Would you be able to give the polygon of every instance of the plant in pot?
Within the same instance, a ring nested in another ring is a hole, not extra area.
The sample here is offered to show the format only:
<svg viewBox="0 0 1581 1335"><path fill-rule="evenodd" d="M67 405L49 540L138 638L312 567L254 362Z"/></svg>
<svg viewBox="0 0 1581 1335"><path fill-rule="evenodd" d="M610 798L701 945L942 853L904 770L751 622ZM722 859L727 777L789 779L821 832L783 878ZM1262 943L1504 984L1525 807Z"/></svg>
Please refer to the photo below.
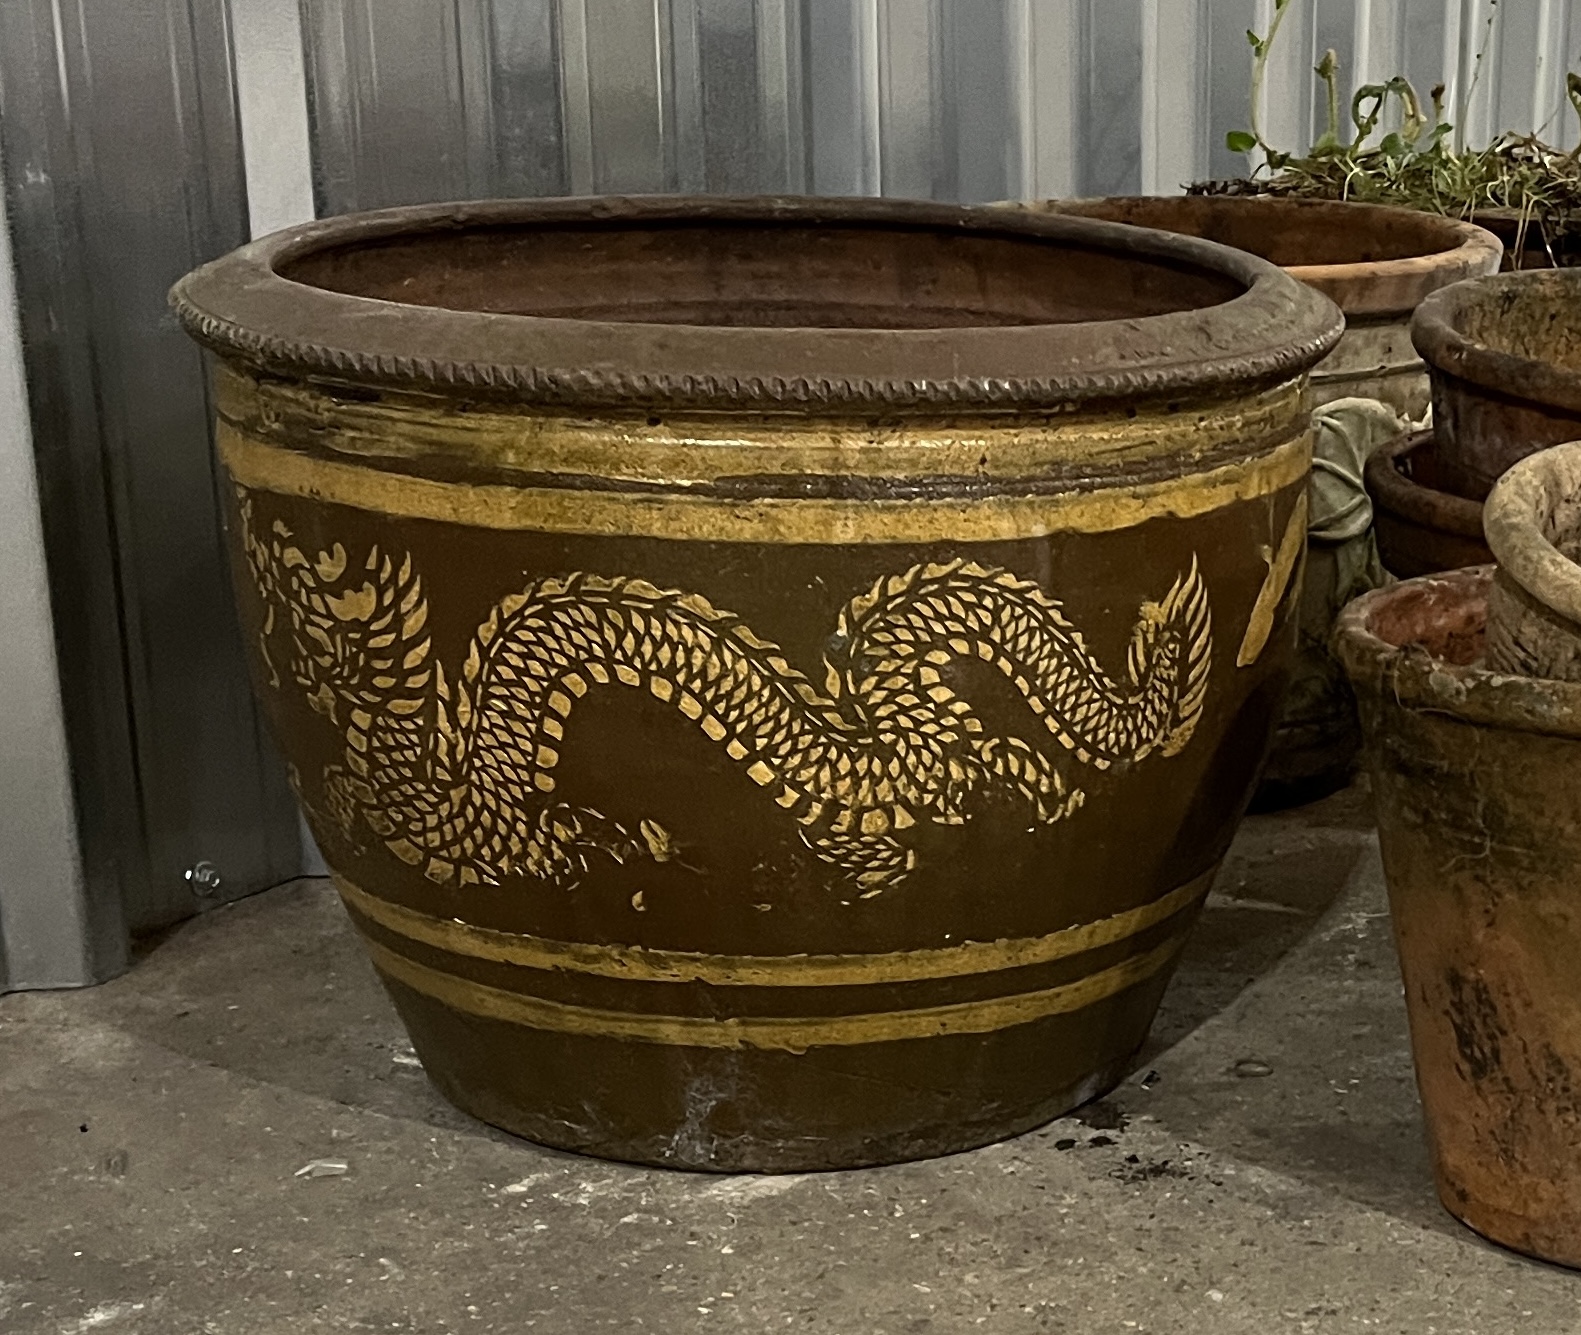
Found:
<svg viewBox="0 0 1581 1335"><path fill-rule="evenodd" d="M1190 191L1208 195L1248 195L1380 203L1476 222L1501 236L1509 268L1560 267L1581 263L1581 147L1565 151L1534 134L1504 133L1480 149L1455 143L1454 127L1445 117L1443 85L1434 88L1426 101L1404 75L1355 88L1349 103L1349 126L1342 124L1339 60L1331 49L1314 69L1326 87L1327 123L1305 153L1276 148L1263 135L1259 115L1270 52L1295 0L1277 0L1267 34L1247 33L1253 52L1250 129L1230 131L1225 139L1230 150L1262 156L1249 176L1195 184ZM1581 75L1571 72L1565 84L1569 102L1581 118ZM1397 113L1398 124L1387 123L1391 108ZM1490 12L1486 31L1490 36L1495 14Z"/></svg>
<svg viewBox="0 0 1581 1335"><path fill-rule="evenodd" d="M1574 777L1581 762L1581 530L1574 495L1581 476L1581 444L1560 445L1519 463L1497 484L1486 506L1487 538L1500 563L1413 579L1364 596L1341 615L1336 642L1358 694L1417 1072L1440 1196L1449 1211L1495 1242L1562 1264L1581 1267L1581 996L1574 963L1581 950L1581 902L1574 873L1581 856Z"/></svg>
<svg viewBox="0 0 1581 1335"><path fill-rule="evenodd" d="M1029 1128L1102 1092L1126 1071L1250 793L1295 641L1293 576L1304 530L1310 427L1305 376L1340 336L1339 311L1271 264L1203 241L1076 219L883 200L579 199L434 206L330 219L268 237L187 276L172 298L187 330L211 352L233 574L258 692L343 899L433 1081L460 1106L515 1133L570 1150L691 1169L786 1171L888 1162L963 1149Z"/></svg>

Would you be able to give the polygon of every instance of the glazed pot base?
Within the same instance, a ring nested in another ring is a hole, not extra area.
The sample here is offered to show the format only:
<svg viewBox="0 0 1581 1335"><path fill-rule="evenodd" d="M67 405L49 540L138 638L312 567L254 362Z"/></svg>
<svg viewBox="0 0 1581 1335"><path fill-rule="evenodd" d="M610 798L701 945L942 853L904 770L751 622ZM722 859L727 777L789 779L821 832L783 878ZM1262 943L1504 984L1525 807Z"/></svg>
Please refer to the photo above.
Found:
<svg viewBox="0 0 1581 1335"><path fill-rule="evenodd" d="M668 1047L548 1033L460 1012L388 978L382 978L434 1086L455 1106L489 1124L547 1147L618 1161L692 1171L786 1173L881 1166L966 1151L1032 1130L1100 1096L1125 1077L1167 983L1167 972L1099 1006L988 1035L965 1035L796 1053ZM1030 1083L1027 1071L1063 1071Z"/></svg>

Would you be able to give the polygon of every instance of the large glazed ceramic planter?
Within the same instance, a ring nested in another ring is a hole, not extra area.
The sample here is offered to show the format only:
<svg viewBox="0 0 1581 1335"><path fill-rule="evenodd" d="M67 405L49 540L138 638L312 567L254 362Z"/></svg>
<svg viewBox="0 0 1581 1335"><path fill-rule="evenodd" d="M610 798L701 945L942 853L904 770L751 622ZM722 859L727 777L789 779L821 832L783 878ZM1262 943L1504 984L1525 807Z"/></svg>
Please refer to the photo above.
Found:
<svg viewBox="0 0 1581 1335"><path fill-rule="evenodd" d="M1433 431L1406 433L1371 454L1364 471L1365 484L1373 503L1377 548L1384 570L1397 577L1407 578L1491 562L1493 558L1484 538L1482 504L1447 491L1438 459L1438 446Z"/></svg>
<svg viewBox="0 0 1581 1335"><path fill-rule="evenodd" d="M1346 334L1311 376L1316 405L1367 398L1386 404L1397 416L1379 425L1358 405L1319 433L1311 505L1311 529L1302 596L1302 636L1293 677L1256 803L1272 808L1324 795L1349 780L1361 740L1354 705L1344 673L1329 649L1334 615L1349 599L1381 582L1361 472L1370 449L1425 415L1430 397L1426 368L1411 346L1410 325L1415 307L1431 292L1464 279L1497 272L1503 247L1496 238L1476 226L1410 210L1332 202L1245 196L1150 196L1051 201L1025 207L1150 227L1204 238L1258 255L1331 297L1346 315Z"/></svg>
<svg viewBox="0 0 1581 1335"><path fill-rule="evenodd" d="M1304 375L1339 334L1333 306L1266 264L1204 243L1078 220L882 201L566 201L419 208L331 220L267 238L187 277L173 297L186 328L211 349L238 599L262 697L347 906L433 1080L460 1107L536 1141L600 1155L690 1168L792 1170L892 1161L964 1148L1037 1124L1106 1088L1138 1045L1250 790L1288 663L1310 441Z"/></svg>
<svg viewBox="0 0 1581 1335"><path fill-rule="evenodd" d="M1514 463L1537 450L1581 437L1581 269L1563 269L1505 274L1473 280L1435 293L1423 302L1413 322L1413 339L1429 366L1433 387L1434 425L1445 487L1475 501L1485 499L1494 482Z"/></svg>
<svg viewBox="0 0 1581 1335"><path fill-rule="evenodd" d="M1488 542L1499 564L1488 599L1487 665L1497 672L1581 682L1581 518L1581 442L1571 442L1546 449L1514 465L1496 484L1485 506L1484 521Z"/></svg>
<svg viewBox="0 0 1581 1335"><path fill-rule="evenodd" d="M1581 952L1581 833L1574 778L1581 769L1581 684L1497 674L1480 663L1492 569L1480 567L1412 580L1359 598L1339 619L1338 642L1360 702L1394 929L1401 963L1415 1061L1440 1197L1450 1212L1495 1242L1562 1264L1581 1265L1581 997L1575 963Z"/></svg>

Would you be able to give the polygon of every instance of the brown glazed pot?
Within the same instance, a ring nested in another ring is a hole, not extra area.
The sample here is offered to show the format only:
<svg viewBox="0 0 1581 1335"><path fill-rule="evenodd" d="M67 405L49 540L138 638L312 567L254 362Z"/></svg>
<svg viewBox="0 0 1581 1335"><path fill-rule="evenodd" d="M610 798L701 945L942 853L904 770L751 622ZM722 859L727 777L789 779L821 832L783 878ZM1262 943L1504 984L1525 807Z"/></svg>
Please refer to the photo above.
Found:
<svg viewBox="0 0 1581 1335"><path fill-rule="evenodd" d="M1050 201L1028 207L1155 228L1204 238L1266 258L1331 298L1346 315L1346 333L1312 375L1315 404L1362 397L1386 403L1406 423L1423 418L1430 399L1426 369L1410 345L1411 314L1427 294L1462 279L1497 272L1503 247L1495 237L1473 225L1405 209L1333 202L1250 196L1150 196ZM1351 596L1373 586L1365 571L1378 572L1368 524L1347 525L1343 542L1327 537L1322 494L1315 479L1310 509L1314 525L1303 576L1303 629L1292 683L1257 795L1256 806L1267 810L1315 799L1344 785L1353 771L1361 739L1346 675L1330 650L1334 612ZM1326 458L1321 435L1317 455L1331 475L1351 477L1356 501L1364 504L1356 441L1334 436L1341 457Z"/></svg>
<svg viewBox="0 0 1581 1335"><path fill-rule="evenodd" d="M1581 525L1581 441L1551 447L1514 465L1496 484L1485 505L1484 522L1488 542L1499 564L1488 601L1487 664L1496 672L1581 682Z"/></svg>
<svg viewBox="0 0 1581 1335"><path fill-rule="evenodd" d="M1482 504L1445 490L1433 431L1405 433L1370 456L1363 476L1374 506L1374 528L1380 560L1386 571L1402 579L1493 561L1483 535Z"/></svg>
<svg viewBox="0 0 1581 1335"><path fill-rule="evenodd" d="M1392 916L1405 987L1413 1051L1441 1199L1450 1212L1493 1241L1562 1265L1581 1266L1581 995L1575 966L1581 951L1581 822L1577 818L1575 775L1581 767L1581 684L1507 676L1479 666L1492 568L1480 567L1412 580L1361 597L1340 616L1336 638L1360 702Z"/></svg>
<svg viewBox="0 0 1581 1335"><path fill-rule="evenodd" d="M1516 461L1542 448L1581 437L1581 269L1560 269L1496 275L1468 281L1433 294L1418 309L1412 328L1413 339L1428 364L1433 387L1434 422L1444 486L1452 492L1479 501L1485 499L1494 481Z"/></svg>
<svg viewBox="0 0 1581 1335"><path fill-rule="evenodd" d="M463 1109L535 1141L599 1155L687 1168L782 1171L874 1164L960 1150L1037 1125L1111 1086L1140 1042L1251 788L1289 660L1310 441L1304 375L1339 335L1339 312L1268 264L1201 242L1086 221L888 200L544 200L427 207L332 219L272 236L193 273L173 293L187 330L218 354L214 381L236 587L260 693L342 895L433 1081Z"/></svg>

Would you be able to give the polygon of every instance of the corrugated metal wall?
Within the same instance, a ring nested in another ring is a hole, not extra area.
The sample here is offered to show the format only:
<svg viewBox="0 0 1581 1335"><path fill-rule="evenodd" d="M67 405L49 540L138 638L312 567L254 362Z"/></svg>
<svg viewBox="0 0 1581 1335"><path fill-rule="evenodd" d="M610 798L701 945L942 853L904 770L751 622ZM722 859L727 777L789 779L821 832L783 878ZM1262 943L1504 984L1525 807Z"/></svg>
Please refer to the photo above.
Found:
<svg viewBox="0 0 1581 1335"><path fill-rule="evenodd" d="M1241 163L1223 147L1224 131L1245 124L1250 57L1246 29L1267 30L1274 0L720 0L302 0L300 10L312 127L314 196L320 213L458 196L654 191L876 193L976 201L1015 196L1175 190L1189 180L1239 171ZM1308 143L1321 102L1310 68L1332 46L1349 74L1377 80L1403 69L1424 92L1441 80L1474 141L1501 129L1542 128L1575 139L1562 84L1567 58L1581 54L1581 3L1556 0L1294 0L1274 55L1265 120L1279 143Z"/></svg>
<svg viewBox="0 0 1581 1335"><path fill-rule="evenodd" d="M464 196L653 191L873 193L978 201L1015 196L1171 191L1192 179L1244 170L1222 137L1247 122L1248 27L1267 30L1274 0L228 0L6 0L0 7L0 147L18 271L17 292L81 844L58 853L80 863L98 973L113 969L121 920L155 926L196 907L182 872L200 857L218 863L229 895L261 887L301 865L283 789L247 698L219 554L200 362L164 310L164 289L181 271L258 233L321 213ZM1275 143L1308 143L1320 101L1310 67L1332 45L1351 79L1404 71L1424 90L1443 80L1458 123L1473 142L1502 129L1538 129L1568 144L1577 137L1561 84L1566 67L1581 62L1581 0L1293 0L1270 73L1264 123ZM9 903L40 889L0 880Z"/></svg>

